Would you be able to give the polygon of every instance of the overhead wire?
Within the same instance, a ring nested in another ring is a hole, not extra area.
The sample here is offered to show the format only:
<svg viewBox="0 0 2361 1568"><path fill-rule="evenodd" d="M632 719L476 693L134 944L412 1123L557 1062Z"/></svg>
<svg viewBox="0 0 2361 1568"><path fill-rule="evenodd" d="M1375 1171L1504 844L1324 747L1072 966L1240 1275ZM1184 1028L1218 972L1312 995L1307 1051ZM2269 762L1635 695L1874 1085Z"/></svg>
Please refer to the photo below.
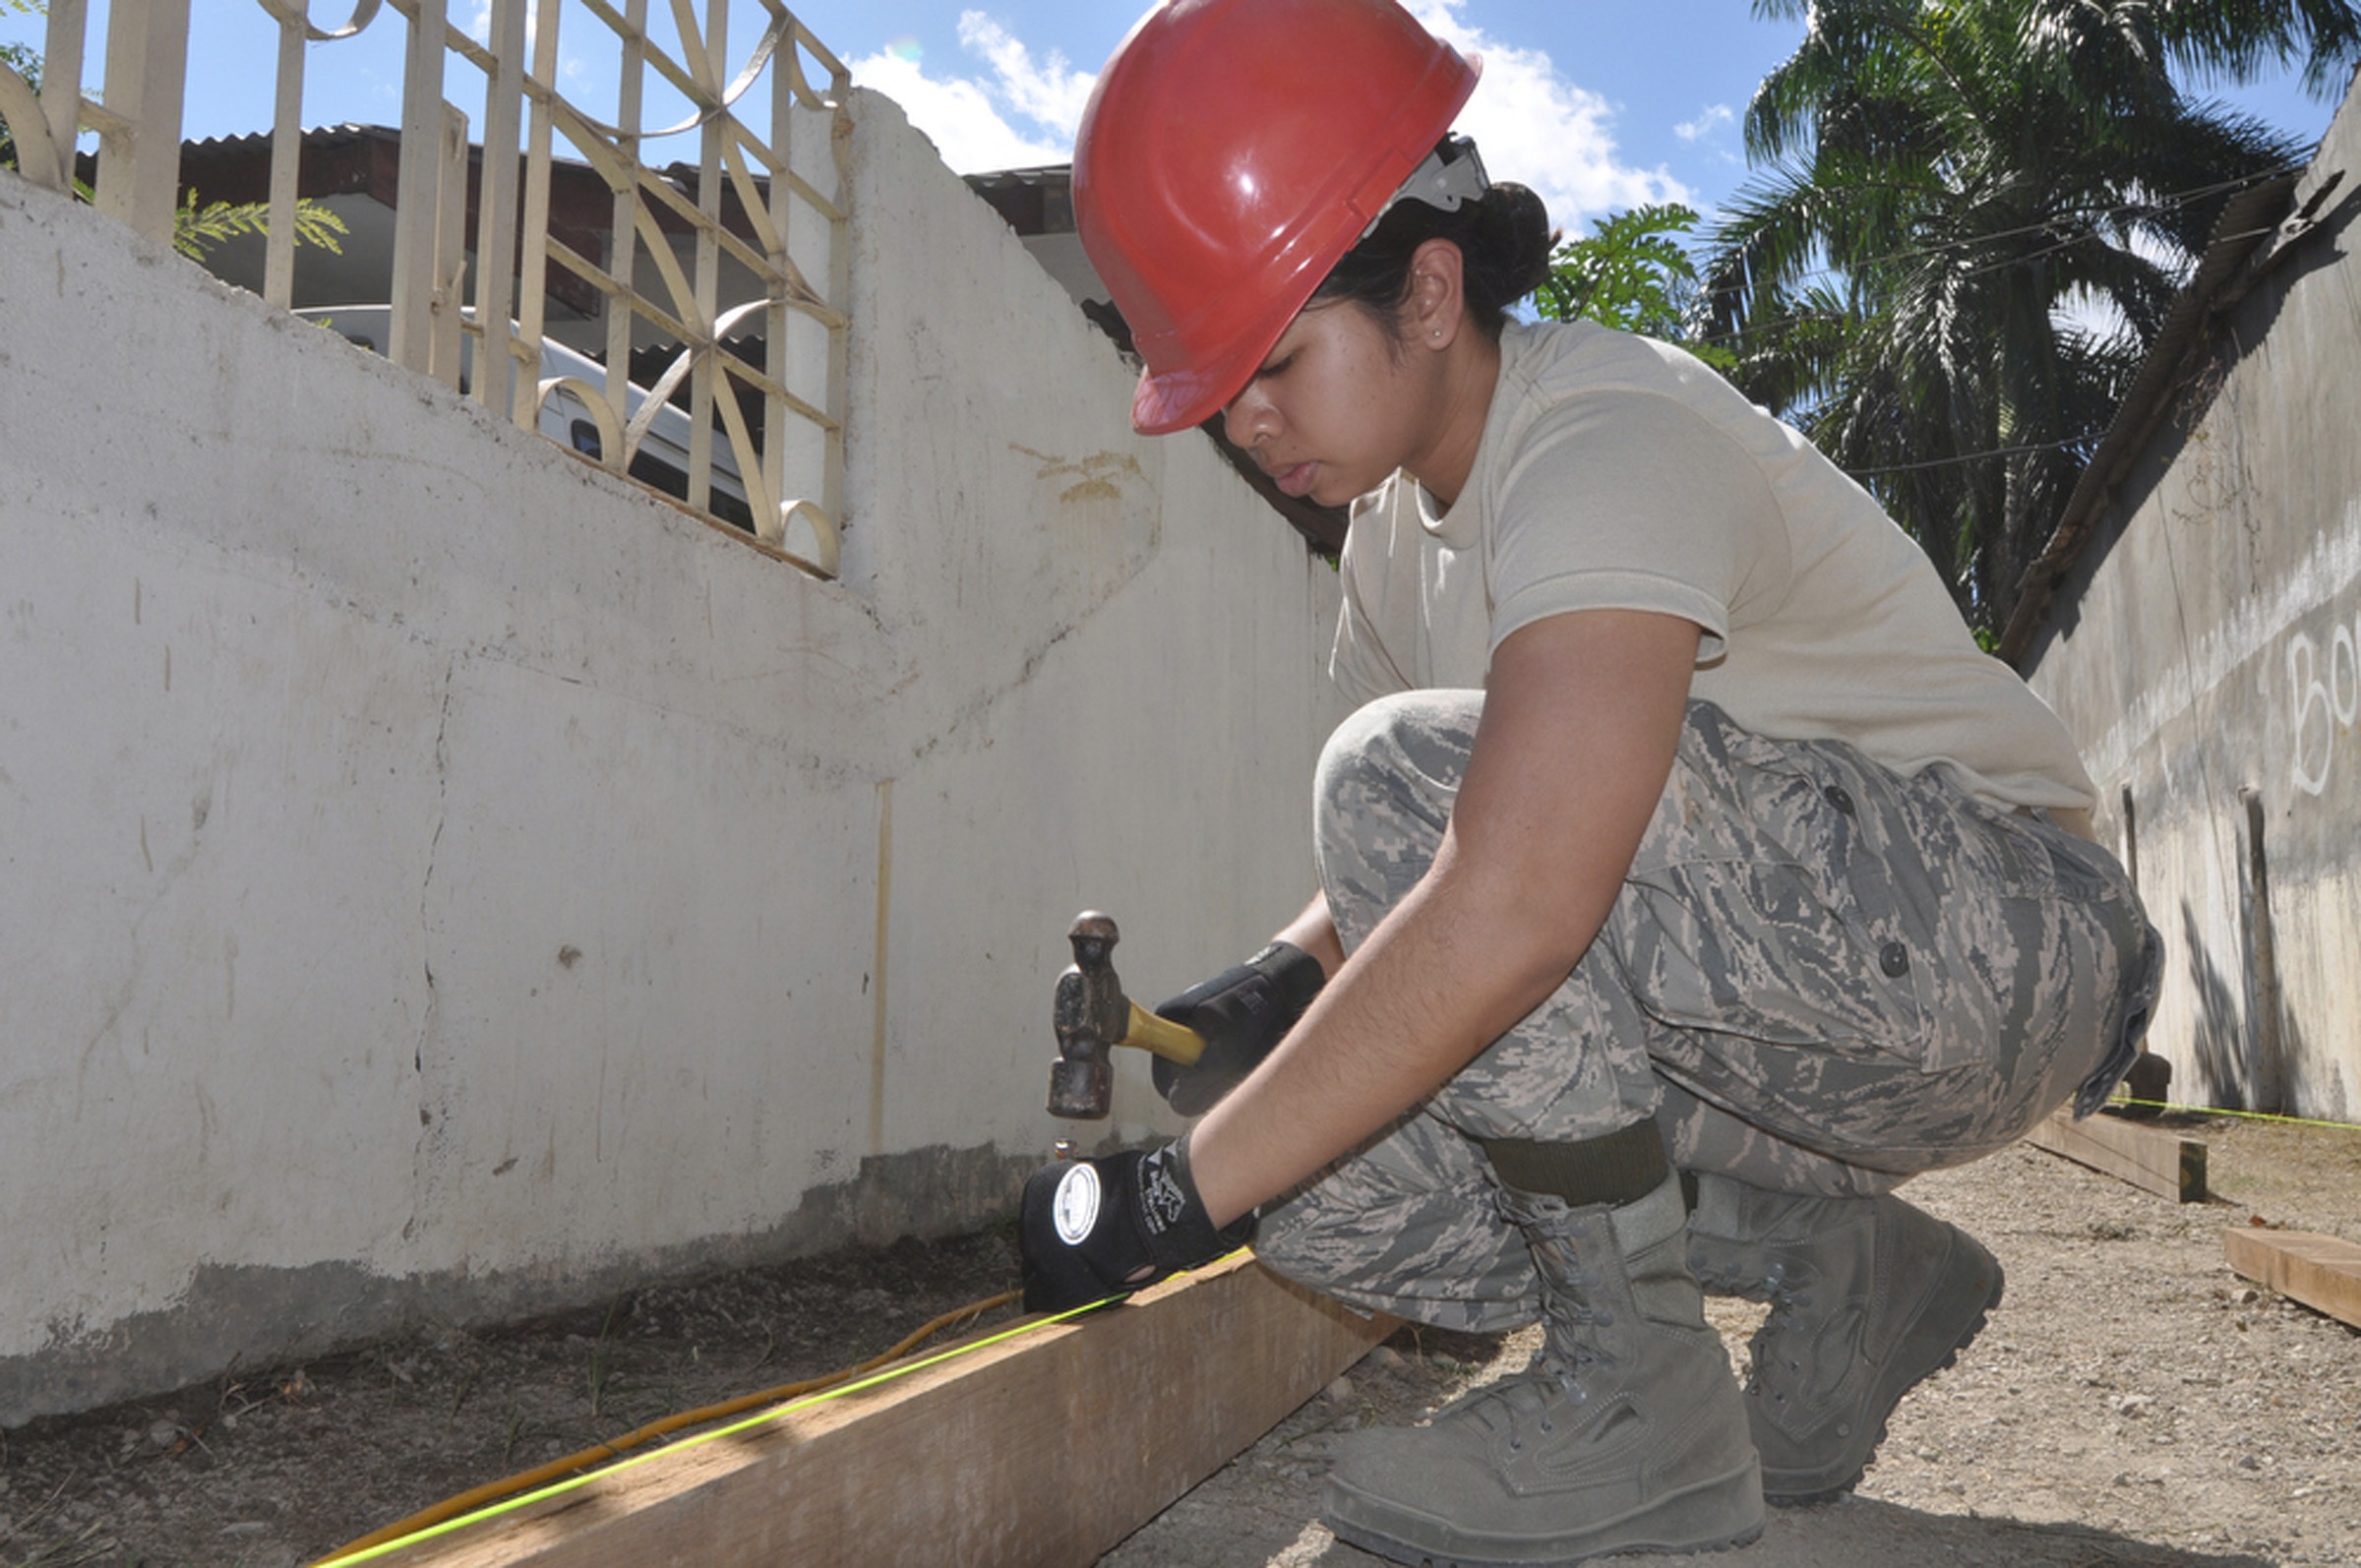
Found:
<svg viewBox="0 0 2361 1568"><path fill-rule="evenodd" d="M2185 207L2208 197L2234 192L2304 167L2306 162L2296 160L2251 174L2179 191L2149 201L2120 204L2084 216L2089 221L2135 212L2151 215ZM1846 469L1855 479L1875 478L2068 449L2095 441L2100 433L2088 433L2051 442L2006 447L1905 463ZM1983 235L1898 250L1849 270L1830 266L1806 270L1797 275L1798 281L1825 276L1849 275L1849 271L1987 246L1998 241L2055 230L2059 218ZM1705 333L1698 341L1718 347L1734 347L1749 338L1765 337L1824 318L1825 313L1797 312L1727 331ZM1969 270L1966 276L1980 276L2036 261L2070 247L2100 238L2095 226L2030 253ZM2246 231L2222 238L2247 238L2264 231Z"/></svg>
<svg viewBox="0 0 2361 1568"><path fill-rule="evenodd" d="M2050 442L1994 449L1983 452L1958 454L1907 463L1858 468L1847 467L1843 471L1856 478L1888 475L1963 464L1980 460L2062 450L2099 439L2094 433Z"/></svg>
<svg viewBox="0 0 2361 1568"><path fill-rule="evenodd" d="M1790 281L1799 283L1825 277L1848 277L1862 271L1908 261L1978 249L2005 240L2056 230L2059 217L1991 233L1909 246L1846 267L1829 264L1799 271ZM2077 215L2091 223L2130 214L2157 214L2179 210L2210 197L2236 192L2308 166L2308 158L2281 163L2244 176L2170 193L2148 201L2120 203ZM1814 320L1817 313L1797 312L1704 335L1698 340L1717 346L1734 346L1747 338L1768 335ZM2037 261L2060 250L2100 238L2094 226L2030 254L2010 258L1971 270L1968 275L1979 275Z"/></svg>

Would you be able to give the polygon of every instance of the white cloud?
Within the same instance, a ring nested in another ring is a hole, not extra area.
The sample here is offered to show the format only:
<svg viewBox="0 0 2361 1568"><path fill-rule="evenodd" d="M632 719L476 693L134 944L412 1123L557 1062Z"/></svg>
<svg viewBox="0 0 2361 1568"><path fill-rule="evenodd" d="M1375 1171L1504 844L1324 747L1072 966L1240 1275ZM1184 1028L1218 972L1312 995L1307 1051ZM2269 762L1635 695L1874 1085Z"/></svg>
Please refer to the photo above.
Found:
<svg viewBox="0 0 2361 1568"><path fill-rule="evenodd" d="M1612 130L1613 104L1562 77L1544 50L1514 47L1460 20L1465 0L1412 0L1411 8L1425 27L1454 47L1483 55L1483 80L1459 126L1479 141L1491 175L1529 185L1544 199L1554 222L1572 232L1587 229L1589 220L1640 204L1692 200L1686 188L1665 168L1636 169L1619 158ZM962 14L958 30L964 56L951 68L930 71L906 52L882 52L850 62L855 80L896 100L960 173L1064 161L1095 79L1055 49L1040 57L989 13L972 9Z"/></svg>
<svg viewBox="0 0 2361 1568"><path fill-rule="evenodd" d="M1640 204L1694 201L1688 191L1666 168L1637 169L1619 159L1611 126L1615 108L1603 96L1573 84L1559 73L1544 50L1514 47L1463 22L1458 14L1466 0L1411 0L1410 9L1430 31L1454 47L1482 56L1483 78L1457 128L1477 140L1491 177L1526 184L1543 197L1553 222L1571 233L1586 231L1591 220Z"/></svg>
<svg viewBox="0 0 2361 1568"><path fill-rule="evenodd" d="M478 0L465 26L465 32L478 43L489 47L492 42L491 31L493 7L492 0ZM538 31L539 11L537 7L525 13L526 60L528 66Z"/></svg>
<svg viewBox="0 0 2361 1568"><path fill-rule="evenodd" d="M1674 128L1675 133L1681 140L1693 143L1711 138L1735 122L1735 111L1727 104L1714 104L1705 107L1695 119L1677 124Z"/></svg>
<svg viewBox="0 0 2361 1568"><path fill-rule="evenodd" d="M961 14L958 32L963 47L987 60L994 67L1000 95L1029 120L1059 131L1069 141L1077 132L1096 75L1075 71L1061 51L1052 50L1046 61L1036 65L1026 45L1009 35L999 23L982 12L970 11Z"/></svg>
<svg viewBox="0 0 2361 1568"><path fill-rule="evenodd" d="M897 101L917 127L933 141L953 169L963 173L1062 162L1070 158L1073 137L1096 78L1075 70L1062 53L1052 49L1041 61L998 21L983 12L969 11L961 15L958 34L965 53L989 66L987 74L929 74L919 62L900 52L882 52L849 62L854 80Z"/></svg>
<svg viewBox="0 0 2361 1568"><path fill-rule="evenodd" d="M1070 156L1070 143L1027 134L1009 123L983 85L968 79L940 80L927 76L918 63L882 53L848 62L854 81L894 100L908 115L913 125L930 138L953 170L963 173L1060 162Z"/></svg>

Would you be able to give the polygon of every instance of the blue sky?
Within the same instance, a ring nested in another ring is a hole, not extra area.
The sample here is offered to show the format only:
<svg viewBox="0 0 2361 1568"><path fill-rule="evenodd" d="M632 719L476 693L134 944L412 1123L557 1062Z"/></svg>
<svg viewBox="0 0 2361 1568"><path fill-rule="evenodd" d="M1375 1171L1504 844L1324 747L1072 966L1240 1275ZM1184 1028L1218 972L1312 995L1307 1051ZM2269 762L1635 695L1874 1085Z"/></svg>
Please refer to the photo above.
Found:
<svg viewBox="0 0 2361 1568"><path fill-rule="evenodd" d="M1479 139L1494 177L1519 179L1543 192L1556 220L1570 228L1642 201L1681 200L1709 213L1746 178L1737 122L1756 82L1792 47L1801 24L1756 22L1743 0L1408 0L1430 29L1485 58L1484 80L1460 124ZM794 10L865 84L895 97L960 171L1063 160L1093 75L1137 15L1127 0L806 0ZM193 0L191 85L185 124L192 138L267 129L276 29L254 0ZM309 123L397 121L401 21L389 5L359 38L310 46L305 112ZM614 47L604 30L575 13L561 37L565 90L594 115L613 104ZM2230 96L2306 142L2323 133L2334 105L2307 99L2289 77ZM39 41L41 23L0 1L0 40ZM480 104L480 78L458 66L448 81L454 102ZM454 24L483 30L486 0L450 0ZM334 27L351 13L351 0L311 0L316 23ZM742 54L761 10L744 0L733 9ZM91 52L94 76L106 5L93 3ZM677 151L651 147L651 162L695 155L685 141Z"/></svg>

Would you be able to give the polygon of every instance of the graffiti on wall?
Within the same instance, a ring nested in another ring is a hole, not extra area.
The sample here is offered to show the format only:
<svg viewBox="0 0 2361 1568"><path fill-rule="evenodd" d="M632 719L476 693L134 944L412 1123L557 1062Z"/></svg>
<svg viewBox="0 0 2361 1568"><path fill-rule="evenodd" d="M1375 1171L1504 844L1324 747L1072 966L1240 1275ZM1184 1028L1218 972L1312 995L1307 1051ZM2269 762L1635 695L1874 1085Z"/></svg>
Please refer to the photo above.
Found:
<svg viewBox="0 0 2361 1568"><path fill-rule="evenodd" d="M2297 787L2316 798L2324 793L2333 770L2341 738L2349 734L2361 712L2361 615L2337 624L2328 635L2325 648L2309 632L2292 633L2286 644L2291 704L2290 723L2293 751L2290 778Z"/></svg>

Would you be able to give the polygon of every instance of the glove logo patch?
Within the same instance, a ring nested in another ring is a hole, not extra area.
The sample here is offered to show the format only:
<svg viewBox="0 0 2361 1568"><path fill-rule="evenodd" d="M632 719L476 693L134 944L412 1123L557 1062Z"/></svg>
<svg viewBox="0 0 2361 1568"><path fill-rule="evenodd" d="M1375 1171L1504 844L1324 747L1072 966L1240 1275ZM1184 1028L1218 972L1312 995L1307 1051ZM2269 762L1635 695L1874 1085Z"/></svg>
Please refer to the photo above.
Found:
<svg viewBox="0 0 2361 1568"><path fill-rule="evenodd" d="M1093 1231L1101 1204L1101 1183L1097 1169L1086 1163L1076 1163L1068 1169L1059 1182L1052 1204L1053 1220L1059 1238L1068 1245L1079 1245Z"/></svg>
<svg viewBox="0 0 2361 1568"><path fill-rule="evenodd" d="M1152 1231L1160 1236L1179 1222L1186 1211L1187 1199L1162 1160L1147 1162L1143 1170L1144 1180L1141 1191L1141 1207Z"/></svg>

